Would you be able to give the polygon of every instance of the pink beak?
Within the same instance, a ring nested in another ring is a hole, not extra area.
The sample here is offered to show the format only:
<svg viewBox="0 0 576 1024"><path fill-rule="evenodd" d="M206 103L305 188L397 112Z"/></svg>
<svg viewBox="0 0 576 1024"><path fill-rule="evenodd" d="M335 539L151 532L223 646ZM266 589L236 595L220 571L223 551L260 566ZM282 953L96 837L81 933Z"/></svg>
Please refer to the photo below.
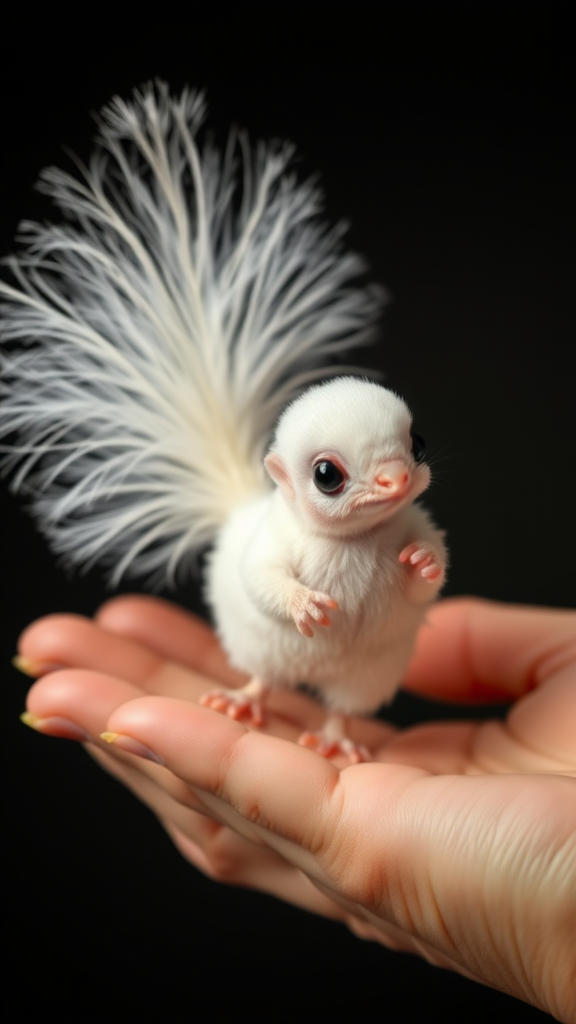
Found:
<svg viewBox="0 0 576 1024"><path fill-rule="evenodd" d="M390 496L402 496L407 492L410 482L410 474L406 465L403 460L390 460L382 465L375 479L375 483Z"/></svg>

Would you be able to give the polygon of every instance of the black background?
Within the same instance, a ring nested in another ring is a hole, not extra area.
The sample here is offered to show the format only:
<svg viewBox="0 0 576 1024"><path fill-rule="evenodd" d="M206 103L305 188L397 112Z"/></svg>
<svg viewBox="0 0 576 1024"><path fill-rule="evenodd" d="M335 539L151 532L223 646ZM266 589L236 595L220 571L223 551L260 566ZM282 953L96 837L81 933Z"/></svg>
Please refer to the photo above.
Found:
<svg viewBox="0 0 576 1024"><path fill-rule="evenodd" d="M368 257L373 276L392 292L378 345L363 356L365 364L385 370L387 384L406 397L431 454L435 481L426 501L448 534L453 566L446 592L557 606L574 605L574 369L572 249L571 61L567 4L404 3L329 5L243 3L166 5L150 8L36 7L4 24L3 67L2 253L10 252L19 219L47 216L46 202L31 190L42 166L66 163L63 144L86 158L94 128L88 113L152 77L207 87L212 125L221 133L234 121L255 137L290 137L298 146L303 177L319 170L330 218L351 221L350 244ZM3 521L5 739L7 798L5 803L10 972L5 990L21 1005L4 1019L148 1021L461 1021L492 1012L498 1019L533 1022L546 1016L502 994L351 937L344 929L262 896L209 883L181 859L147 810L93 766L79 746L38 736L18 725L27 682L8 666L19 632L30 620L56 610L91 614L106 595L100 576L70 577L58 568L15 499L6 494ZM449 710L400 697L391 713L399 722L447 714ZM198 606L195 581L174 598L189 607Z"/></svg>

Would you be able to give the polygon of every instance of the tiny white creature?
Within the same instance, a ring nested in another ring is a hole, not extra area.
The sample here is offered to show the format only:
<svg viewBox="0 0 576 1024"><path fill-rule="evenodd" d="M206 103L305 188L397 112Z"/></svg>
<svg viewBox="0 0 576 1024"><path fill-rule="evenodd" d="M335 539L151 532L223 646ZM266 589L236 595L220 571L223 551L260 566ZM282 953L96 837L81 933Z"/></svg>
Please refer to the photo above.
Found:
<svg viewBox="0 0 576 1024"><path fill-rule="evenodd" d="M301 738L327 757L342 751L355 761L370 756L346 738L343 715L374 710L392 697L404 674L417 630L443 582L447 560L442 535L415 501L431 480L422 441L412 430L411 412L397 395L373 382L346 375L318 385L335 354L367 340L383 302L383 292L353 283L364 268L359 258L342 250L342 226L326 227L319 218L321 195L310 183L298 184L289 169L291 146L249 146L244 136L231 134L225 153L196 141L205 113L203 95L187 90L174 99L162 84L137 91L130 103L116 98L102 113L98 149L80 178L49 168L40 185L66 214L60 225L22 224L19 234L26 248L10 261L16 284L0 283L0 324L5 342L0 432L18 435L19 442L6 447L6 466L18 465L12 485L32 496L39 522L56 550L75 563L110 566L112 584L129 571L168 582L208 544L212 544L205 589L220 637L232 664L252 676L245 688L206 694L204 704L233 716L263 721L263 701L268 688L310 683L331 710L322 733Z"/></svg>
<svg viewBox="0 0 576 1024"><path fill-rule="evenodd" d="M260 700L270 686L294 686L304 679L319 689L332 712L320 734L306 734L300 741L329 756L343 751L356 761L368 755L345 737L343 713L373 711L394 695L413 649L415 634L444 580L446 557L442 534L434 528L424 510L413 503L431 481L421 438L413 433L411 415L405 403L393 393L369 381L343 377L310 389L284 411L265 465L277 489L238 508L220 534L208 571L208 593L222 640L235 666L254 675L245 688L207 694L202 703L237 717L248 712L257 723L262 720Z"/></svg>

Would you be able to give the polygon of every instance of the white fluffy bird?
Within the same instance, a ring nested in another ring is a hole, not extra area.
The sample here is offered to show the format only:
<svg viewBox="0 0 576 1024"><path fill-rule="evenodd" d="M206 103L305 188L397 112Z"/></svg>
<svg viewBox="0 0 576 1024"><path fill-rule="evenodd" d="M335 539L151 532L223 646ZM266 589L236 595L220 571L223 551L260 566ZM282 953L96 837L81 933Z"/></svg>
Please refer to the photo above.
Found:
<svg viewBox="0 0 576 1024"><path fill-rule="evenodd" d="M110 565L113 584L127 571L167 581L206 544L215 544L207 569L207 593L220 637L232 663L253 677L244 689L207 694L203 702L235 717L247 714L258 725L267 688L308 682L320 691L331 711L322 733L302 740L327 755L343 750L355 761L369 755L346 739L342 714L371 711L392 697L403 676L417 630L444 579L446 556L442 536L415 501L431 478L408 408L394 393L372 382L348 376L313 386L334 355L367 339L382 303L382 292L354 285L363 263L341 248L342 227L328 228L319 220L321 197L311 184L298 184L289 169L291 146L249 146L244 136L231 134L224 154L196 139L206 112L202 95L187 90L174 99L161 84L135 93L131 103L116 99L102 112L98 149L79 179L52 168L43 173L42 187L66 214L61 226L21 225L24 252L9 261L17 283L0 285L4 383L0 429L20 439L9 448L8 465L19 464L12 484L32 495L36 514L55 549L76 563Z"/></svg>

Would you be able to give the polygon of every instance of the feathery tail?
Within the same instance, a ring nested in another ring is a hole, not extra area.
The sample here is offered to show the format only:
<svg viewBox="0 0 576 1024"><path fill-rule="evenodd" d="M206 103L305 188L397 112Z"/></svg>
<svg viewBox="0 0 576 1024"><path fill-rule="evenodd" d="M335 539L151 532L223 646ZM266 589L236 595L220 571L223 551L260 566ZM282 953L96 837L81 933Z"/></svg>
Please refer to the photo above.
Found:
<svg viewBox="0 0 576 1024"><path fill-rule="evenodd" d="M116 98L102 111L98 149L78 179L52 167L43 173L40 186L66 215L63 226L20 225L26 251L8 261L18 285L0 284L2 334L10 344L1 360L4 376L0 433L17 433L21 443L9 447L8 466L19 465L12 484L31 493L39 520L56 550L75 563L109 565L113 584L127 571L170 582L186 558L210 541L238 501L264 486L262 456L278 414L302 387L320 376L335 353L366 341L382 303L382 292L354 287L353 280L364 269L360 258L342 251L342 225L330 229L318 220L322 197L310 183L298 184L289 169L292 146L260 144L252 151L243 135L232 132L222 155L210 143L199 148L195 139L206 112L202 94L186 90L176 99L160 84L135 92L131 103Z"/></svg>

